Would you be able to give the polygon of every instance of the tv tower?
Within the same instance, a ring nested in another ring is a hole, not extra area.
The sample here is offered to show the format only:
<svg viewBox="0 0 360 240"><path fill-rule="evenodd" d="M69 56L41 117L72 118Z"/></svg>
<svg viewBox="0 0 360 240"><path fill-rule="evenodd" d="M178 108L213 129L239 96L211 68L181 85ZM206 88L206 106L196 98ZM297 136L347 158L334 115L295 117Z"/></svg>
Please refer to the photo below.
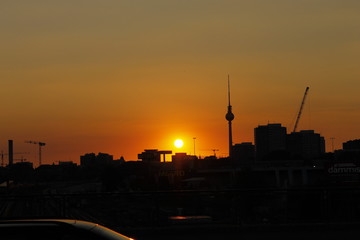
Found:
<svg viewBox="0 0 360 240"><path fill-rule="evenodd" d="M232 107L230 101L230 85L229 74L228 76L228 110L225 117L228 122L229 134L229 156L231 159L232 155L232 144L233 146L232 137L232 122L230 121L234 120L234 114L232 112Z"/></svg>

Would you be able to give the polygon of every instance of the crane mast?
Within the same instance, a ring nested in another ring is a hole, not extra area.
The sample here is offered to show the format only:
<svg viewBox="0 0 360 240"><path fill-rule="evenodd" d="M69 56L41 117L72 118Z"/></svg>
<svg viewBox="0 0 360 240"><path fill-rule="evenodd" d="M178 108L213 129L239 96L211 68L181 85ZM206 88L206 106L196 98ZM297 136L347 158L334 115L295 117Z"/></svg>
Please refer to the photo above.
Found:
<svg viewBox="0 0 360 240"><path fill-rule="evenodd" d="M43 142L31 141L25 141L25 143L28 143L35 144L39 145L39 167L42 163L41 152L41 148L47 144Z"/></svg>
<svg viewBox="0 0 360 240"><path fill-rule="evenodd" d="M293 132L296 132L297 128L302 112L303 108L306 98L309 88L310 87L307 87L304 94L301 104L300 109L298 113L296 121L294 127Z"/></svg>

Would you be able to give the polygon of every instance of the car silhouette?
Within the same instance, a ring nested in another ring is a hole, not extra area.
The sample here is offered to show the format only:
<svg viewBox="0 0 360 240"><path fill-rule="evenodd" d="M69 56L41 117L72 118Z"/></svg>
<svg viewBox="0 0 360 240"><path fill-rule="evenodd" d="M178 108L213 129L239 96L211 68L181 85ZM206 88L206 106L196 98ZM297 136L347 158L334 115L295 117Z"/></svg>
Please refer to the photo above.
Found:
<svg viewBox="0 0 360 240"><path fill-rule="evenodd" d="M0 240L31 240L35 239L40 240L112 240L130 240L133 238L130 238L103 226L92 222L78 220L64 219L29 219L25 220L4 220L0 221Z"/></svg>

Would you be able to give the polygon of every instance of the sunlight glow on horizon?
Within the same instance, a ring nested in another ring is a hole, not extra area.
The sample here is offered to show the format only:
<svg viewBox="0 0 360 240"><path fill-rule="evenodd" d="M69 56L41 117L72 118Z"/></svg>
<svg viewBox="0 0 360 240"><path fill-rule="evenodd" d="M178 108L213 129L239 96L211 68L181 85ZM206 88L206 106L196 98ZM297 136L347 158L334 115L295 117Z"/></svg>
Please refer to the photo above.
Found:
<svg viewBox="0 0 360 240"><path fill-rule="evenodd" d="M227 108L227 74L231 75L231 104L235 119L233 123L233 143L254 142L254 128L269 123L279 123L291 130L291 121L298 110L306 86L312 87L300 121L299 130L312 129L326 138L327 150L332 150L332 137L336 149L340 149L343 142L359 138L360 72L358 67L360 63L360 1L344 0L341 4L336 1L261 1L222 1L209 3L205 0L193 1L131 1L88 1L85 5L80 2L48 1L30 4L28 0L2 1L2 29L0 67L2 111L0 144L1 150L6 151L8 138L14 140L16 151L32 153L27 156L29 161L37 162L37 151L22 142L28 138L46 142L43 152L43 163L50 163L69 160L79 163L81 154L103 152L130 160L137 160L137 155L145 149L156 149L195 154L194 136L196 136L196 156L209 156L213 154L211 149L219 149L219 156L228 151L228 130L225 116ZM180 149L174 145L174 139L182 139L184 144Z"/></svg>

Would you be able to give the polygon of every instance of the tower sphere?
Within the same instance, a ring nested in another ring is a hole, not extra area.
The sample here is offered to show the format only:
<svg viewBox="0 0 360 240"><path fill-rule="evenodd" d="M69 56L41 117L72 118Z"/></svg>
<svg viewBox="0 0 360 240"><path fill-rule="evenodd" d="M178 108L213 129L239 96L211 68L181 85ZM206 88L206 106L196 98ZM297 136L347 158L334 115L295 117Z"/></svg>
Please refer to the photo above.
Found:
<svg viewBox="0 0 360 240"><path fill-rule="evenodd" d="M234 114L230 111L228 111L226 115L227 116L225 116L227 121L231 121L234 120Z"/></svg>

